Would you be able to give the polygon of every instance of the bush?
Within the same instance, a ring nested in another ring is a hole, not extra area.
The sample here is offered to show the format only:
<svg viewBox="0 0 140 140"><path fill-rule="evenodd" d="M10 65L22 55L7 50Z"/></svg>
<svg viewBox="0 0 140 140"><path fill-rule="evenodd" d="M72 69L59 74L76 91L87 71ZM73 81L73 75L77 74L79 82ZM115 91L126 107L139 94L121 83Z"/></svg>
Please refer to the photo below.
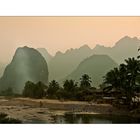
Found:
<svg viewBox="0 0 140 140"><path fill-rule="evenodd" d="M18 124L22 123L22 121L17 119L11 118L9 118L7 114L3 113L0 113L0 123L3 124Z"/></svg>

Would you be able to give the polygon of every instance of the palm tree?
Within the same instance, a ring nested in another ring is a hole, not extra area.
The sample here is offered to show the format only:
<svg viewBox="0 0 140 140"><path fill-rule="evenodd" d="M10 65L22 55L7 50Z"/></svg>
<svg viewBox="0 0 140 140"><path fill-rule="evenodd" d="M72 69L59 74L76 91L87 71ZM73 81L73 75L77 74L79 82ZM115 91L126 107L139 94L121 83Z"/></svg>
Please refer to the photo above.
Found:
<svg viewBox="0 0 140 140"><path fill-rule="evenodd" d="M126 61L125 59L127 71L127 81L128 79L127 86L128 84L127 89L128 90L126 90L129 97L130 98L132 98L134 95L134 93L136 89L137 83L136 85L137 81L137 77L140 73L140 64L139 60L137 60L134 58L128 58Z"/></svg>
<svg viewBox="0 0 140 140"><path fill-rule="evenodd" d="M115 91L119 91L123 93L122 96L124 93L127 99L127 103L130 104L132 101L132 97L134 97L134 92L135 94L136 88L138 86L140 86L140 85L137 85L137 77L140 75L140 61L135 59L136 58L129 58L125 60L125 64L120 64L119 68L115 68L106 74L105 78L105 82L103 82L107 85L105 89L106 91L106 89L110 90L114 89Z"/></svg>
<svg viewBox="0 0 140 140"><path fill-rule="evenodd" d="M120 77L120 73L118 68L114 68L114 69L108 72L104 78L104 83L106 86L104 89L104 91L109 91L113 90L117 91L120 90L120 86L121 82Z"/></svg>
<svg viewBox="0 0 140 140"><path fill-rule="evenodd" d="M81 78L80 79L80 87L83 88L87 88L91 87L91 82L92 84L91 77L88 76L90 75L85 74L81 76L83 77Z"/></svg>

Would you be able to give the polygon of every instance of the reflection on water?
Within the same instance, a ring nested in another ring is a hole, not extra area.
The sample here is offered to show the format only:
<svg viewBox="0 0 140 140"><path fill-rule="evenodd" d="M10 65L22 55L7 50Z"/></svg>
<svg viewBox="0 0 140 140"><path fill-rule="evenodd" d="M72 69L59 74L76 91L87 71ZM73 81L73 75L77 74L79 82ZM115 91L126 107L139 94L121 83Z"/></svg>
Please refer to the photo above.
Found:
<svg viewBox="0 0 140 140"><path fill-rule="evenodd" d="M63 116L64 115L59 115L53 116L52 121L49 121L45 120L47 121L37 119L31 120L31 123L34 124L52 124L50 123L59 124L140 124L140 118L136 118L125 116L106 115L94 114L75 114L67 113Z"/></svg>
<svg viewBox="0 0 140 140"><path fill-rule="evenodd" d="M55 123L60 124L112 124L110 123L117 124L126 124L133 123L131 124L136 123L140 123L140 118L134 118L126 116L120 116L104 115L100 115L84 114L66 114L63 116L56 116L54 117L55 121Z"/></svg>

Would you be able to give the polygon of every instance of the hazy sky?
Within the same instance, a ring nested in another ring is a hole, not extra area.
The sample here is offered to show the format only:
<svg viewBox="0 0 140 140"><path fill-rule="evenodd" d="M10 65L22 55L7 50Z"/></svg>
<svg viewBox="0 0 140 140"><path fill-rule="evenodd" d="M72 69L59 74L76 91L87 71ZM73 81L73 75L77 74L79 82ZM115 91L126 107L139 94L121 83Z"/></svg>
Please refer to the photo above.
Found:
<svg viewBox="0 0 140 140"><path fill-rule="evenodd" d="M84 44L88 44L92 48L94 48L96 44L99 44L107 46L113 46L115 42L124 36L129 35L127 36L133 37L135 36L140 37L140 17L0 17L0 62L11 58L18 47L27 46L37 48L43 47L47 49L51 54L55 54L59 50L63 52L69 48L78 48Z"/></svg>

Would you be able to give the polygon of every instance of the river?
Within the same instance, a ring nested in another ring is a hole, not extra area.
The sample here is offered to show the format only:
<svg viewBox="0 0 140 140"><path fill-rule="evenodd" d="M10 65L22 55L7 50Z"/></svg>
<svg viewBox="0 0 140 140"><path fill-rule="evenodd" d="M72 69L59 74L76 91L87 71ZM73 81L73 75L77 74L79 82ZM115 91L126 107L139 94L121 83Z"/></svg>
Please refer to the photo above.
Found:
<svg viewBox="0 0 140 140"><path fill-rule="evenodd" d="M127 116L123 116L109 115L91 114L67 114L63 115L59 115L53 116L53 124L139 124L140 122L140 118L135 118ZM49 122L41 121L37 120L33 120L33 123L49 124Z"/></svg>

